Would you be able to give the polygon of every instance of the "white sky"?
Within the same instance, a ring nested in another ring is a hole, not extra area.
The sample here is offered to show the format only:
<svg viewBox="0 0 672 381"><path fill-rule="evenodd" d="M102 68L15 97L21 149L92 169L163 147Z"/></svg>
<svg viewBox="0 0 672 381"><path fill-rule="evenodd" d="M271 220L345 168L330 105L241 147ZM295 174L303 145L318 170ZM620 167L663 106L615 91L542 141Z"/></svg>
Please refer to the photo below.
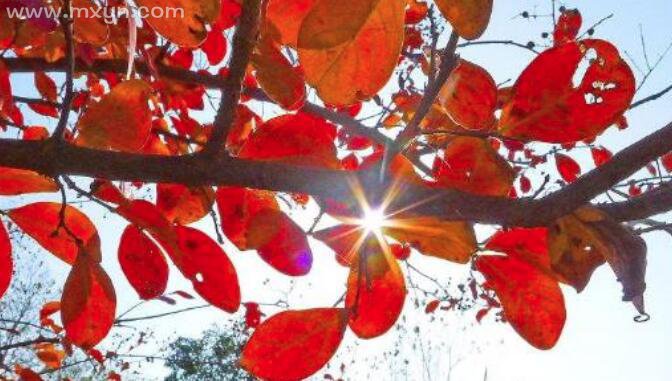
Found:
<svg viewBox="0 0 672 381"><path fill-rule="evenodd" d="M475 324L473 311L463 315L452 312L437 312L435 317L413 311L408 301L406 327L420 326L423 346L412 347L419 339L414 335L406 336L401 357L389 362L379 354L392 348L399 335L395 332L369 341L356 340L349 333L335 365L355 359L357 364L349 365L345 375L347 379L371 378L385 380L482 380L486 367L489 380L502 381L547 380L667 380L672 378L672 367L667 350L672 339L672 311L670 275L672 271L671 238L660 233L646 235L649 251L647 308L653 319L645 324L633 324L634 308L620 301L621 289L608 267L604 266L597 271L586 291L577 296L573 289L564 288L568 314L567 323L558 345L551 351L538 351L519 338L508 325L496 323L488 316L482 325ZM614 17L598 28L597 36L610 40L620 49L629 51L639 64L643 63L639 35L639 24L643 27L649 55L653 60L672 40L672 29L669 18L672 13L672 4L669 0L625 1L594 0L589 2L567 2L568 7L580 7L586 26L613 12ZM289 300L293 308L329 306L343 293L347 271L334 263L333 255L320 244L313 242L315 260L311 275L298 279ZM550 1L496 0L491 24L483 39L512 39L523 43L531 39L539 42L541 32L549 30L550 18L530 22L514 16L524 10L545 14L550 12ZM243 301L275 302L290 288L287 280L273 271L252 252L241 253L226 244L225 249L235 263L241 283ZM672 94L663 99L640 108L628 114L630 129L620 132L611 129L598 140L614 152L672 120ZM116 250L124 223L116 216L104 215L99 209L87 208L88 212L98 227L103 244L104 266L112 277L117 291L120 312L137 302L137 296L123 277L116 259ZM533 57L525 50L504 46L485 46L464 48L459 54L489 70L497 82L514 79ZM195 336L213 324L225 321L230 315L212 308L165 319L151 321L149 325L159 337L168 338L173 334ZM413 264L436 278L463 277L468 273L468 266L455 266L414 254L410 257ZM645 96L672 83L672 56L664 61L638 95ZM161 302L154 302L137 311L133 316L164 312L173 308ZM169 290L181 289L191 291L190 284L173 268ZM32 78L15 78L15 93L31 96ZM48 262L55 278L64 281L69 267L51 258ZM166 373L159 364L142 367L148 381ZM197 225L212 234L212 224L208 218ZM412 359L406 373L399 360L404 357ZM592 161L582 157L583 168L592 168ZM12 201L0 199L0 206L6 210ZM452 378L448 374L448 364L461 359L452 369ZM154 348L148 347L137 353L152 354ZM45 121L39 117L30 123L39 124ZM305 228L312 222L304 218L302 222ZM429 365L429 372L421 366L425 360ZM192 305L181 301L179 307ZM390 369L398 372L390 376Z"/></svg>

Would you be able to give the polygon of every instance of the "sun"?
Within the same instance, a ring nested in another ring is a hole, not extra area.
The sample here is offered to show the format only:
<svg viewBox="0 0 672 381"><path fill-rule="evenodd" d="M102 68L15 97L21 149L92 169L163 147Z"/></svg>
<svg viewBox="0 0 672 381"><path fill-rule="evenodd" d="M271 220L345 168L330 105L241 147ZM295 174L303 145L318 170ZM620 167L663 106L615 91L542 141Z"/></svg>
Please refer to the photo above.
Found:
<svg viewBox="0 0 672 381"><path fill-rule="evenodd" d="M368 233L373 233L380 232L385 225L386 219L385 215L382 209L367 209L364 213L363 217L360 222L360 224L364 229Z"/></svg>

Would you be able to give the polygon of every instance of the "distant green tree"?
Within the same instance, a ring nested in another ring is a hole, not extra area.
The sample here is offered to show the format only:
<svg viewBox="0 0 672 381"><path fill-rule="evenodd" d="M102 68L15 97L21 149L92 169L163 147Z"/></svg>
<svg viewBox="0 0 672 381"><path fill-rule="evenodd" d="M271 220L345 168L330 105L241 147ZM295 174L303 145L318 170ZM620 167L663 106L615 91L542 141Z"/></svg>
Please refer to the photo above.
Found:
<svg viewBox="0 0 672 381"><path fill-rule="evenodd" d="M173 342L169 344L166 365L171 371L165 381L192 381L211 380L232 381L247 380L252 381L256 379L250 375L238 366L238 360L244 344L250 336L242 322L237 322L225 327L216 327L206 330L201 338L193 338L179 337Z"/></svg>

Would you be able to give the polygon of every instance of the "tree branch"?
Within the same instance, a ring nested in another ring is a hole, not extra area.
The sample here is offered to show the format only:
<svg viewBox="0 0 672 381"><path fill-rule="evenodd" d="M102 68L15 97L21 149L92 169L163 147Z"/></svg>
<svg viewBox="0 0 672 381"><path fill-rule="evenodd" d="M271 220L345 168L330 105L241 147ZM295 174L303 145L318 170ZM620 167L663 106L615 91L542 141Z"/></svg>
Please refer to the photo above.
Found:
<svg viewBox="0 0 672 381"><path fill-rule="evenodd" d="M58 123L51 137L57 142L62 142L63 137L67 124L72 106L74 95L74 85L75 57L75 44L73 40L73 32L74 24L72 15L67 15L71 7L70 0L64 0L64 7L66 14L61 18L61 22L65 39L65 53L66 57L65 82L65 95L62 103L61 112Z"/></svg>
<svg viewBox="0 0 672 381"><path fill-rule="evenodd" d="M256 43L258 32L261 7L261 0L245 0L243 4L242 11L233 40L233 48L229 70L225 85L222 89L221 99L219 109L214 122L212 135L202 153L208 155L217 154L223 147L223 143L227 133L234 120L241 92L243 82L252 51Z"/></svg>
<svg viewBox="0 0 672 381"><path fill-rule="evenodd" d="M57 338L48 338L38 337L38 338L10 344L2 346L0 346L0 351L4 351L6 350L30 346L34 344L45 343L57 343L61 340Z"/></svg>
<svg viewBox="0 0 672 381"><path fill-rule="evenodd" d="M0 166L34 170L49 176L74 175L111 180L178 183L192 186L203 185L219 185L240 186L275 191L305 193L321 198L332 198L338 200L349 200L353 197L349 184L354 176L361 184L367 194L379 193L387 185L379 183L377 173L336 171L261 161L245 160L226 157L208 158L197 155L177 156L161 156L102 151L69 145L65 145L58 150L44 141L25 141L0 139ZM537 200L481 196L454 191L408 184L390 206L390 210L417 204L413 211L419 214L438 217L447 220L464 220L483 223L513 226L538 226L545 225L587 203L631 175L651 161L672 149L672 122L666 126L615 155L609 162L593 170L566 187ZM600 205L599 207L623 221L642 218L646 213L631 204ZM663 209L672 209L672 202L648 211L658 213Z"/></svg>

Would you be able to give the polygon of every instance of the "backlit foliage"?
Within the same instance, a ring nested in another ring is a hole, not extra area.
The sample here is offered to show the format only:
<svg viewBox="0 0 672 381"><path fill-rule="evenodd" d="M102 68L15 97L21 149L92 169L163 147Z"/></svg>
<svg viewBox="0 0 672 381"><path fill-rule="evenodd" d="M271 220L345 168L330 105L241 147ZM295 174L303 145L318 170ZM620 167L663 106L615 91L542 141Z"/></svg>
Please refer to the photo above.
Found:
<svg viewBox="0 0 672 381"><path fill-rule="evenodd" d="M0 127L20 129L22 139L49 152L74 146L81 154L104 151L147 159L147 166L157 165L156 157L193 160L181 184L156 181L170 176L173 167L151 168L152 177L100 162L100 179L81 169L55 165L50 171L5 159L10 165L0 168L0 196L61 192L62 202L37 201L3 211L3 223L16 225L44 249L71 266L60 302L47 307L43 324L64 329L63 340L36 346L37 353L68 356L74 346L88 352L107 337L117 318L115 286L103 267L99 232L85 210L66 203L70 191L97 203L127 221L117 247L119 266L141 300L164 298L169 278L180 276L192 282L194 292L213 306L232 314L241 308L241 275L218 241L192 225L213 215L218 232L239 249L256 251L266 264L289 278L309 274L314 260L308 237L324 242L335 254L333 265L350 269L341 286L342 300L308 309L282 311L266 319L255 302L244 303L248 328L254 330L241 355L240 365L256 377L271 380L297 380L315 374L332 358L347 331L365 340L381 336L399 322L409 288L402 266L413 250L435 260L473 268L478 279L469 285L474 298L487 304L477 315L479 323L492 309L532 346L550 350L561 336L567 313L560 284L584 290L596 268L608 263L622 285L624 296L644 316L646 244L632 229L603 210L589 204L541 224L493 225L495 233L479 240L473 225L482 221L459 218L460 204L450 219L417 211L449 193L483 197L477 200L528 200L545 191L527 175L552 157L552 177L562 186L581 181L582 168L568 151L576 145L588 144L596 167L608 166L613 154L593 141L611 126L626 127L625 115L635 95L635 77L616 46L605 40L579 36L583 21L578 10L563 9L555 23L551 44L535 56L510 87L496 84L485 63L477 64L456 56L457 42L476 41L488 28L493 0L201 0L136 0L140 6L181 6L186 13L184 19L146 18L142 24L124 17L111 24L88 18L61 20L8 18L4 10L30 6L58 7L60 2L17 0L0 3ZM13 76L23 59L34 63L33 83L39 98L29 103L32 112L51 118L49 126L26 126ZM335 226L307 230L287 212L291 208L315 205L339 222ZM281 168L302 168L310 174L348 175L348 197L322 197L331 191L312 179ZM236 173L224 183L198 165L222 159L254 165L255 174ZM12 245L3 224L0 228L0 296L8 289L13 272ZM202 116L215 88L234 97L218 109L214 124ZM373 108L381 109L379 125L367 129L354 118ZM427 313L449 313L460 301L432 301L423 307ZM436 195L408 205L399 202L417 190ZM62 91L52 71L66 71L70 87ZM559 144L542 156L530 148L533 143ZM24 379L41 379L33 370L17 366L16 373ZM272 103L280 114L269 119L258 102ZM383 219L371 227L365 216L375 210ZM74 7L90 5L89 0L72 0ZM155 197L130 190L151 188ZM664 158L664 168L672 170L672 158ZM111 5L126 7L126 1L110 1ZM630 191L633 196L643 192L637 186ZM194 69L206 61L209 69ZM46 319L59 312L60 320Z"/></svg>

